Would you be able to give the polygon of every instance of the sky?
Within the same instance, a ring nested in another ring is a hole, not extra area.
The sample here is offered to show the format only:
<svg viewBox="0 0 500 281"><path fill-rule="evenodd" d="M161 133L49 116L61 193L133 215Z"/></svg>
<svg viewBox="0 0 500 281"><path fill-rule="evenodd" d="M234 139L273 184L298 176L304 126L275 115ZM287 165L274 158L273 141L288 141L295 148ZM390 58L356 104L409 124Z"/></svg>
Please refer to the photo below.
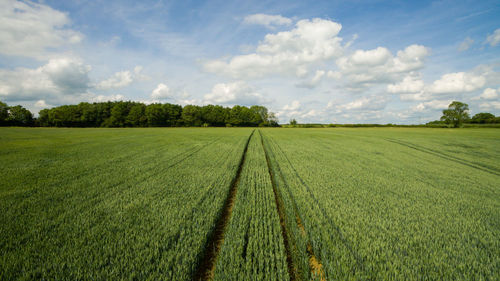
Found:
<svg viewBox="0 0 500 281"><path fill-rule="evenodd" d="M388 1L366 0L344 1L107 1L24 1L0 0L0 100L10 105L23 105L36 114L39 110L65 104L123 100L180 104L261 105L276 113L282 124L293 118L302 123L380 123L417 124L439 119L442 110L455 100L469 104L471 114L487 111L500 116L500 1Z"/></svg>

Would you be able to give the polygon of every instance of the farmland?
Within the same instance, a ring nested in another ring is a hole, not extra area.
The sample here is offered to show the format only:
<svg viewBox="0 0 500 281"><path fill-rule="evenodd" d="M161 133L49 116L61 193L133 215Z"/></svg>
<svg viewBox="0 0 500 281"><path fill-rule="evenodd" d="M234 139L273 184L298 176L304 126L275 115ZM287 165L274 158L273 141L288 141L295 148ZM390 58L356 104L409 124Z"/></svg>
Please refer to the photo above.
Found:
<svg viewBox="0 0 500 281"><path fill-rule="evenodd" d="M105 129L0 128L0 280L51 279L56 280L324 280L497 280L500 276L500 129L359 128L298 129L268 128L153 128Z"/></svg>

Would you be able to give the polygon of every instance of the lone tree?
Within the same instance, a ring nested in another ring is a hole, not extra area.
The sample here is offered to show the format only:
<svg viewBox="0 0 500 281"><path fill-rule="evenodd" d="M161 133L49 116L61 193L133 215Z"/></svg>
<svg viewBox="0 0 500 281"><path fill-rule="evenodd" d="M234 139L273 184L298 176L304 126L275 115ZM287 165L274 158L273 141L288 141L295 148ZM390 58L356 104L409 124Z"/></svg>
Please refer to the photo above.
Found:
<svg viewBox="0 0 500 281"><path fill-rule="evenodd" d="M448 107L448 109L443 110L443 116L441 117L441 121L443 121L448 124L452 124L455 128L460 127L463 123L465 121L469 119L469 115L468 111L469 109L467 104L457 101L453 101Z"/></svg>
<svg viewBox="0 0 500 281"><path fill-rule="evenodd" d="M297 121L295 119L291 119L289 122L290 125L292 126L296 126L297 125Z"/></svg>

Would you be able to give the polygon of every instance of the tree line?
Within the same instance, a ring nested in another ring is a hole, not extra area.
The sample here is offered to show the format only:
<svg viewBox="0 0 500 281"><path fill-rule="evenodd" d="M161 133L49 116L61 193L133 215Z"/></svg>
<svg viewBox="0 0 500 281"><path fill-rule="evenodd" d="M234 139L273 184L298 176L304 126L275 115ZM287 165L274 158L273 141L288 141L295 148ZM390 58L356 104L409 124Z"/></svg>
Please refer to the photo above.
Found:
<svg viewBox="0 0 500 281"><path fill-rule="evenodd" d="M264 106L255 105L250 107L236 105L232 107L225 107L218 105L207 105L203 106L189 105L184 106L167 103L155 103L147 105L139 102L125 101L91 103L83 102L76 105L64 105L41 110L37 118L28 110L19 105L10 107L6 104L0 101L0 126L31 126L54 127L147 127L210 126L218 127L231 126L241 127L250 126L278 126L278 118Z"/></svg>
<svg viewBox="0 0 500 281"><path fill-rule="evenodd" d="M426 124L429 125L433 125L446 124L455 127L455 128L460 127L465 123L472 124L500 124L500 116L496 117L493 114L484 112L475 114L472 118L470 117L468 104L457 101L453 101L448 107L448 108L442 111L443 115L439 120L433 121Z"/></svg>

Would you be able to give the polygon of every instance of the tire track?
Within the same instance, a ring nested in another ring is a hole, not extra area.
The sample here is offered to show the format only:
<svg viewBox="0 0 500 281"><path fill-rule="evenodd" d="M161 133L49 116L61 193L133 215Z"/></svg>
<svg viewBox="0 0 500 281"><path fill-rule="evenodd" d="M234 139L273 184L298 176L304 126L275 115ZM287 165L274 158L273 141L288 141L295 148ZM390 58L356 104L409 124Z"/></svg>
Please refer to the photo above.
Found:
<svg viewBox="0 0 500 281"><path fill-rule="evenodd" d="M247 140L240 161L236 175L231 184L229 192L222 209L220 215L212 232L209 234L205 249L201 256L198 267L193 276L193 281L206 280L211 280L214 274L216 262L224 240L225 231L229 223L231 217L232 211L236 197L237 191L242 169L244 164L249 143L253 135L255 130L253 130Z"/></svg>
<svg viewBox="0 0 500 281"><path fill-rule="evenodd" d="M271 179L276 207L279 216L281 229L285 248L286 258L289 276L291 281L300 280L298 277L297 267L294 263L291 252L291 243L288 238L287 230L286 225L286 217L284 209L283 202L279 193L277 189L276 184L275 178L271 168L270 159L264 144L262 135L259 129L259 135L261 140L261 144L264 151L269 175Z"/></svg>
<svg viewBox="0 0 500 281"><path fill-rule="evenodd" d="M472 162L450 155L448 155L438 151L426 148L413 144L404 141L393 139L385 139L386 141L401 145L406 147L435 156L439 157L446 160L454 162L460 164L486 172L495 175L500 176L500 172L488 166Z"/></svg>
<svg viewBox="0 0 500 281"><path fill-rule="evenodd" d="M361 271L365 271L365 267L363 259L355 249L348 239L344 236L339 227L327 213L323 206L312 192L311 188L309 186L303 179L293 165L288 157L278 143L273 140L273 142L287 161L289 165L293 171L295 175L299 180L302 185L306 188L307 192L311 197L323 216L333 228L337 234L338 238L351 254L354 258L358 267ZM286 182L285 180L285 184L288 185Z"/></svg>

